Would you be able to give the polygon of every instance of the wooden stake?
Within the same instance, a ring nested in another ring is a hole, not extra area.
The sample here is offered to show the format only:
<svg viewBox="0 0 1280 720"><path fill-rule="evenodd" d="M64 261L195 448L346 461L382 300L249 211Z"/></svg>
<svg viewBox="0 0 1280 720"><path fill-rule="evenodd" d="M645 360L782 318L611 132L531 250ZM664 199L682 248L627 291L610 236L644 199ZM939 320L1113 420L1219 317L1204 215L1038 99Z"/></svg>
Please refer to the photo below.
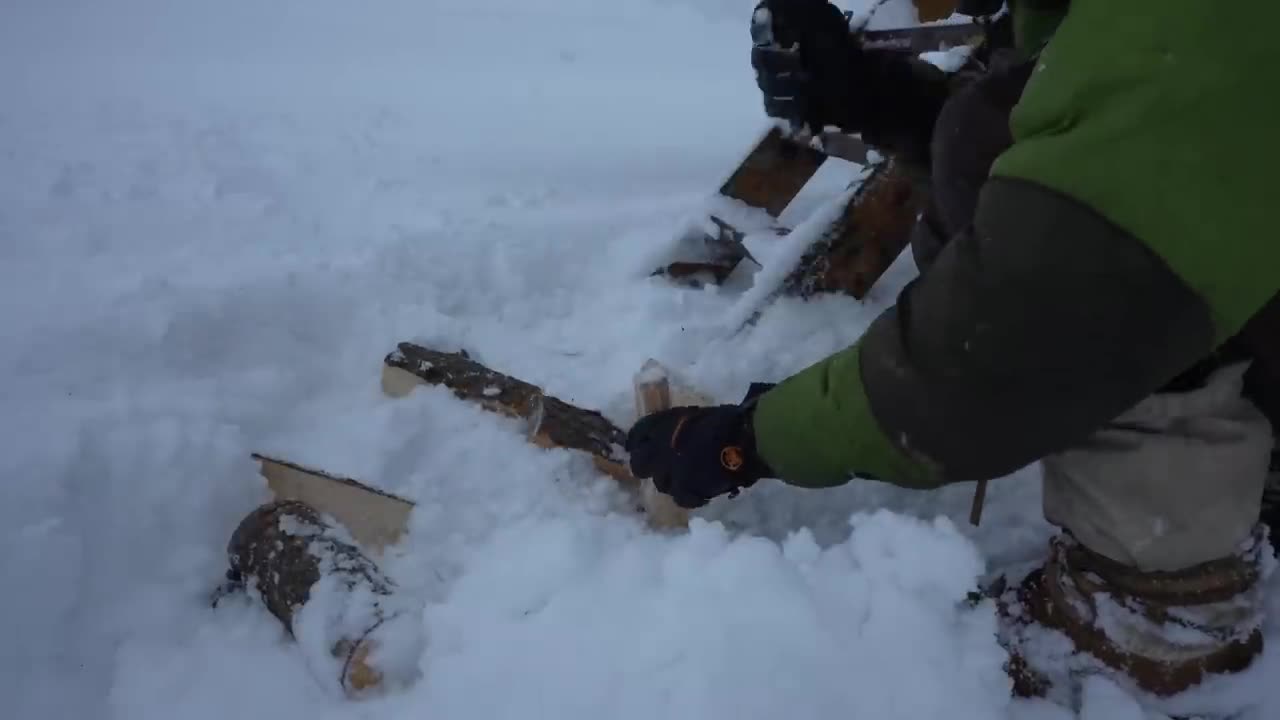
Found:
<svg viewBox="0 0 1280 720"><path fill-rule="evenodd" d="M975 527L980 525L985 499L987 484L987 480L980 480L977 483L970 513L970 522Z"/></svg>

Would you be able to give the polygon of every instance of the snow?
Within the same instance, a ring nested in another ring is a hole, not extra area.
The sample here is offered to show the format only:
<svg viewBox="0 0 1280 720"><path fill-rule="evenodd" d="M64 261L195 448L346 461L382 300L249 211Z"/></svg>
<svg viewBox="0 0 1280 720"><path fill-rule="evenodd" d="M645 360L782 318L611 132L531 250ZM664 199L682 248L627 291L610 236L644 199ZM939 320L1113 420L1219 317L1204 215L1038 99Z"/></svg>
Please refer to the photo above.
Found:
<svg viewBox="0 0 1280 720"><path fill-rule="evenodd" d="M1081 720L1155 720L1155 716L1148 716L1137 703L1113 682L1100 676L1091 676L1084 681Z"/></svg>
<svg viewBox="0 0 1280 720"><path fill-rule="evenodd" d="M865 518L845 543L822 550L803 532L782 545L762 539L732 539L722 528L697 522L688 535L675 538L644 536L606 521L516 524L497 533L495 551L486 553L457 584L450 600L427 611L427 628L439 651L431 656L420 698L446 717L584 717L592 714L623 718L727 716L765 718L791 713L817 718L848 714L896 718L929 717L948 710L958 717L989 717L1001 711L1009 680L1001 668L1003 655L993 641L991 613L964 613L956 608L980 567L980 557L950 529L886 515ZM940 691L910 696L870 691L869 686L894 684L908 663ZM493 677L505 678L501 692L485 692ZM906 558L888 558L891 549L905 548Z"/></svg>
<svg viewBox="0 0 1280 720"><path fill-rule="evenodd" d="M381 359L404 339L456 350L621 421L633 414L632 377L651 356L720 402L737 401L752 381L777 381L853 341L914 271L904 257L864 303L838 297L753 304L752 286L685 290L648 276L721 179L765 126L747 57L751 0L590 0L162 1L9 0L0 15L0 378L0 478L0 616L6 625L0 689L5 718L302 718L693 717L1061 718L1075 714L1046 703L1009 703L990 607L963 608L964 593L987 575L1037 560L1047 538L1035 468L992 483L981 528L965 524L972 486L914 494L870 482L810 493L769 481L703 509L686 535L648 532L616 487L581 456L525 443L521 425L426 387L393 401L379 391ZM415 605L426 646L415 658L422 679L384 697L352 703L331 694L278 622L253 601L208 603L226 568L225 544L240 518L269 497L248 454L257 450L360 479L417 502L407 539L380 563ZM1221 706L1248 692L1265 696L1256 718L1276 716L1275 651L1251 673L1216 683L1186 707ZM783 220L794 223L832 199L821 193L800 198ZM760 308L759 320L741 333L726 332L726 318ZM793 248L782 242L757 256L777 259Z"/></svg>
<svg viewBox="0 0 1280 720"><path fill-rule="evenodd" d="M752 284L726 318L725 325L726 332L735 333L754 318L779 294L786 279L800 264L806 252L819 242L846 208L854 195L854 189L837 192L821 206L815 209L794 227L782 241L766 231L763 238L754 235L744 238L744 243L763 267L756 273Z"/></svg>
<svg viewBox="0 0 1280 720"><path fill-rule="evenodd" d="M956 72L962 68L972 52L972 48L967 45L963 45L941 51L920 53L920 58L934 65L945 72Z"/></svg>

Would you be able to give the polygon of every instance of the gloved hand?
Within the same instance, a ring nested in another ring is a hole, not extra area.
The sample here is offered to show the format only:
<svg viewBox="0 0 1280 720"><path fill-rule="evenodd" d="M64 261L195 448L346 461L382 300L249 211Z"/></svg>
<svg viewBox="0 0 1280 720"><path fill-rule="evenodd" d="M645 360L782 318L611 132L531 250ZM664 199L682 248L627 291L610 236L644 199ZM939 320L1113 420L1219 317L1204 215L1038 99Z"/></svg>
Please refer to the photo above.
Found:
<svg viewBox="0 0 1280 720"><path fill-rule="evenodd" d="M797 127L808 125L811 131L818 132L828 125L842 125L842 119L852 102L850 92L855 80L849 76L850 63L859 51L856 41L850 32L849 20L841 10L825 0L761 0L753 12L751 27L753 45L751 58L757 84L763 95L766 113L771 117L788 121Z"/></svg>
<svg viewBox="0 0 1280 720"><path fill-rule="evenodd" d="M707 407L679 407L657 412L640 419L628 433L626 448L630 456L630 469L637 478L653 478L656 489L672 497L677 504L688 509L701 507L717 496L736 492L773 473L758 455L751 422L755 396L750 392L744 404ZM752 385L756 394L768 386Z"/></svg>
<svg viewBox="0 0 1280 720"><path fill-rule="evenodd" d="M994 15L1002 9L1006 0L959 0L955 9L958 13L975 17L985 17Z"/></svg>

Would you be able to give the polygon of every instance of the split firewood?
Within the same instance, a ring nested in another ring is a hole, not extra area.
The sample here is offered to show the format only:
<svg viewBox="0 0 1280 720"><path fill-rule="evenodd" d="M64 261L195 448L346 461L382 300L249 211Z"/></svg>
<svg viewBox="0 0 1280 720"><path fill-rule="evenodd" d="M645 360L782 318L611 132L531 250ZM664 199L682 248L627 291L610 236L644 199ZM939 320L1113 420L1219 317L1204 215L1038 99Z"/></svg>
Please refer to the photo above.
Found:
<svg viewBox="0 0 1280 720"><path fill-rule="evenodd" d="M917 215L923 209L925 197L918 183L891 161L871 165L871 170L855 191L840 216L811 247L783 285L782 294L805 297L823 293L844 293L861 300L908 244ZM824 157L824 153L787 138L775 129L751 153L722 189L722 193L736 193L773 213L785 207L801 189L794 184L817 171L809 153ZM672 263L654 273L689 283L703 276L720 285L749 254L743 241L744 233L716 217L717 232L703 238L705 258ZM822 136L823 147L836 149L867 165L866 146L847 136ZM775 175L771 184L754 175L769 166ZM789 229L776 226L775 235L788 235ZM779 148L790 146L792 155Z"/></svg>
<svg viewBox="0 0 1280 720"><path fill-rule="evenodd" d="M788 138L778 126L772 126L746 156L718 191L721 195L764 210L774 217L778 217L817 172L827 158L823 152Z"/></svg>
<svg viewBox="0 0 1280 720"><path fill-rule="evenodd" d="M382 388L389 396L400 397L422 384L447 387L457 397L477 404L491 411L525 421L530 441L542 447L560 447L584 452L590 455L598 468L632 488L636 480L629 473L625 447L626 433L598 412L579 407L547 394L537 386L489 368L471 358L465 351L447 352L430 349L413 343L403 342L384 359Z"/></svg>
<svg viewBox="0 0 1280 720"><path fill-rule="evenodd" d="M443 352L403 341L385 358L382 387L388 395L400 397L422 384L447 387L459 398L473 402L491 411L526 421L529 440L542 447L560 447L587 452L600 469L614 477L635 484L629 473L624 449L626 433L598 412L573 405L545 393L537 386L491 369L474 360L465 352Z"/></svg>
<svg viewBox="0 0 1280 720"><path fill-rule="evenodd" d="M412 501L378 489L357 480L254 452L252 457L260 463L260 473L277 500L301 500L318 511L332 516L344 526L363 547L378 552L399 541L408 525L409 517L415 505Z"/></svg>
<svg viewBox="0 0 1280 720"><path fill-rule="evenodd" d="M637 495L638 504L651 527L666 529L687 526L688 513L654 488L651 482L641 482L631 474L625 450L626 432L599 413L566 402L547 394L537 386L486 367L463 352L444 352L405 342L385 358L382 385L388 395L400 398L422 384L446 387L456 396L492 411L525 421L530 441L542 447L559 447L588 453L597 467ZM707 405L711 400L675 379L667 369L651 359L635 377L634 386L637 414L642 416L670 406Z"/></svg>

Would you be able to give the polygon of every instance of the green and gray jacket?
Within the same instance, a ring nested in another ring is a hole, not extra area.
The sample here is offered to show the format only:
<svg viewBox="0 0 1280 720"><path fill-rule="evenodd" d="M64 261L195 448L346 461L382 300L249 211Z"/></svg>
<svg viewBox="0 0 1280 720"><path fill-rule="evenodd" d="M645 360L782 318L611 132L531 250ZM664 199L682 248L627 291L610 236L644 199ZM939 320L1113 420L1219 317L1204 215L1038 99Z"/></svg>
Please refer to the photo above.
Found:
<svg viewBox="0 0 1280 720"><path fill-rule="evenodd" d="M954 94L939 115L931 144L935 184L944 190L946 157L966 152L964 103L989 109L1005 94L1013 112L1002 126L1010 136L973 194L971 211L929 265L857 343L785 380L758 399L754 422L759 452L781 480L806 487L833 486L861 476L919 488L998 477L1073 445L1235 339L1280 291L1280 233L1269 220L1280 167L1280 138L1272 127L1280 113L1271 40L1280 22L1280 4L1248 2L1249 18L1222 18L1220 5L1208 2L1073 0L1065 17L1023 14L1021 40L1035 44L1035 32L1055 31L1032 62L1006 76L1016 87L980 84Z"/></svg>

